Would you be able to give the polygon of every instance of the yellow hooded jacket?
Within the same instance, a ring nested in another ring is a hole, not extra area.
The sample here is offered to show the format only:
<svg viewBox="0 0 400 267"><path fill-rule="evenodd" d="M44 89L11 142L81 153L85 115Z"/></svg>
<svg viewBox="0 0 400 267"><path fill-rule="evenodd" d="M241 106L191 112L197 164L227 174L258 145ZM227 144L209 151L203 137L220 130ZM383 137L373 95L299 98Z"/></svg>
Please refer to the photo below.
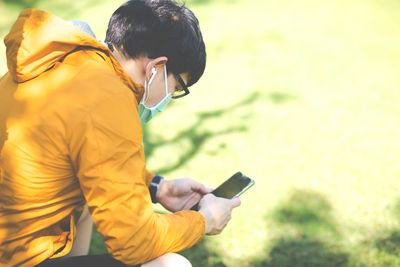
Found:
<svg viewBox="0 0 400 267"><path fill-rule="evenodd" d="M0 80L0 266L32 266L52 257L61 257L70 251L75 234L75 224L86 202L97 229L104 237L108 250L112 256L126 264L136 264L148 261L166 253L179 251L195 245L204 235L205 222L201 214L194 211L183 211L172 214L158 214L153 211L148 186L153 175L145 169L145 158L142 143L142 132L138 111L138 103L143 93L143 86L135 83L123 70L110 51L99 42L71 24L43 11L30 9L22 12L4 41L7 48L7 62L9 71Z"/></svg>

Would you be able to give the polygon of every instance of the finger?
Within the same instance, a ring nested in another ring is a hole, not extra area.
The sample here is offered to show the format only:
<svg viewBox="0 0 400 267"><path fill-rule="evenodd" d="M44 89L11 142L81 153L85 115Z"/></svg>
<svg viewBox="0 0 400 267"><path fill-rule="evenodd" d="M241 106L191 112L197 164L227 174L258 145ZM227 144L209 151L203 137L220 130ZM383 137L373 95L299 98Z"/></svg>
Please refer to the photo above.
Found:
<svg viewBox="0 0 400 267"><path fill-rule="evenodd" d="M214 191L214 189L209 187L206 187L207 192L210 193L213 191Z"/></svg>
<svg viewBox="0 0 400 267"><path fill-rule="evenodd" d="M211 192L210 188L205 187L204 185L195 181L193 181L194 183L192 185L192 190L199 193L203 195L205 195Z"/></svg>
<svg viewBox="0 0 400 267"><path fill-rule="evenodd" d="M198 192L205 189L204 185L200 183L193 179L188 178L188 180L190 183L191 189L194 191Z"/></svg>
<svg viewBox="0 0 400 267"><path fill-rule="evenodd" d="M231 201L231 205L232 209L236 207L240 206L241 202L239 198L237 197L230 200Z"/></svg>
<svg viewBox="0 0 400 267"><path fill-rule="evenodd" d="M193 194L187 201L184 206L184 210L185 209L187 210L192 208L195 204L199 203L202 198L199 194Z"/></svg>

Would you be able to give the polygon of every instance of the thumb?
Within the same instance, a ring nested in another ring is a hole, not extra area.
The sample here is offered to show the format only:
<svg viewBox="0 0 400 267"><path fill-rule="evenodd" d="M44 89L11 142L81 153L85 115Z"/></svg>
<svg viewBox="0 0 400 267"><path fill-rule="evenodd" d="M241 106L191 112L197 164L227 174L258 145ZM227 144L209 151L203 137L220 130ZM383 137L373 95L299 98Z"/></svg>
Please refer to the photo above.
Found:
<svg viewBox="0 0 400 267"><path fill-rule="evenodd" d="M201 183L197 183L195 186L194 191L196 191L202 194L203 195L205 195L211 192L213 190L211 189L206 187L202 184Z"/></svg>
<svg viewBox="0 0 400 267"><path fill-rule="evenodd" d="M234 198L230 200L231 202L232 209L237 207L240 206L241 202L239 198L237 197Z"/></svg>
<svg viewBox="0 0 400 267"><path fill-rule="evenodd" d="M205 187L207 194L212 192L214 189L212 188L206 187L206 189Z"/></svg>

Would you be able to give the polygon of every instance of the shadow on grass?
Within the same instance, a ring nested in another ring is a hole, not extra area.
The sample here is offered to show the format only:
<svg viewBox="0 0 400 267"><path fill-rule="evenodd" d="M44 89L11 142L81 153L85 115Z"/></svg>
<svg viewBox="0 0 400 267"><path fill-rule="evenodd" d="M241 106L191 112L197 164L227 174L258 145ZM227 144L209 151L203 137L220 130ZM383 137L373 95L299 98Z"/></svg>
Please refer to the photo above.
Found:
<svg viewBox="0 0 400 267"><path fill-rule="evenodd" d="M243 125L239 125L243 122L237 122L236 124L241 126L228 126L221 130L211 130L204 126L208 121L220 118L223 116L234 114L238 109L245 108L249 106L253 103L258 100L260 94L256 92L239 102L227 107L210 111L197 113L195 121L184 130L177 133L173 138L164 138L148 130L147 126L143 127L143 132L144 140L143 140L146 158L150 158L157 149L164 146L178 144L187 142L190 145L182 146L181 152L174 164L154 170L154 172L165 175L189 162L203 147L210 139L221 136L247 131L247 126ZM220 147L224 148L226 144L221 144Z"/></svg>
<svg viewBox="0 0 400 267"><path fill-rule="evenodd" d="M149 130L146 124L143 128L143 133L144 139L143 141L146 158L150 158L156 150L164 146L182 144L189 144L181 146L180 155L176 155L177 159L174 164L157 169L152 171L159 174L165 175L189 162L203 147L210 139L224 135L228 135L240 132L246 132L249 128L243 123L251 114L250 107L257 102L263 103L266 99L274 104L281 104L298 99L297 96L281 91L275 91L265 94L256 91L240 101L229 106L211 111L200 112L196 114L195 121L184 130L178 133L174 136L170 138L164 138ZM220 119L222 125L224 116L231 116L230 121L235 117L235 112L239 111L245 108L245 115L235 118L238 120L233 124L239 126L228 126L221 130L212 130L204 126L211 120ZM221 143L216 151L209 153L211 155L215 155L219 149L224 149L227 145Z"/></svg>
<svg viewBox="0 0 400 267"><path fill-rule="evenodd" d="M335 242L341 239L337 229L336 224L331 213L331 207L328 201L322 195L311 191L300 190L294 192L287 201L272 213L272 219L277 225L277 227L283 229L283 234L278 238L273 240L271 244L267 244L265 258L254 262L253 266L347 266L349 259L349 255L340 248Z"/></svg>
<svg viewBox="0 0 400 267"><path fill-rule="evenodd" d="M94 224L93 223L91 240L89 252L90 255L106 254L108 253L106 245L105 245L103 236L99 233L98 233Z"/></svg>
<svg viewBox="0 0 400 267"><path fill-rule="evenodd" d="M3 0L3 2L7 5L11 5L20 8L22 11L22 9L31 8L36 6L38 2L42 1L40 0Z"/></svg>
<svg viewBox="0 0 400 267"><path fill-rule="evenodd" d="M331 214L331 205L325 200L323 196L315 192L307 191L301 191L295 191L287 201L278 209L274 212L273 217L276 222L282 225L290 225L301 231L303 233L308 236L315 236L321 232L329 232L332 234L338 235L334 220Z"/></svg>
<svg viewBox="0 0 400 267"><path fill-rule="evenodd" d="M297 96L281 91L277 90L272 92L268 95L270 100L275 104L283 104L290 101L295 100L299 99L298 98Z"/></svg>
<svg viewBox="0 0 400 267"><path fill-rule="evenodd" d="M375 247L379 250L386 253L394 255L400 256L400 230L397 230L390 232L390 234L386 237L377 238L374 242Z"/></svg>
<svg viewBox="0 0 400 267"><path fill-rule="evenodd" d="M400 229L392 229L389 233L381 237L376 238L373 242L374 247L376 247L379 251L387 254L396 256L400 256ZM394 209L394 214L396 218L400 221L400 199L395 206Z"/></svg>
<svg viewBox="0 0 400 267"><path fill-rule="evenodd" d="M316 266L322 266L326 267L335 266L347 266L348 259L348 255L336 247L327 244L315 238L307 236L301 236L301 237L285 239L280 239L276 241L269 255L269 259L261 262L260 266L278 266L282 267L289 266L307 267Z"/></svg>

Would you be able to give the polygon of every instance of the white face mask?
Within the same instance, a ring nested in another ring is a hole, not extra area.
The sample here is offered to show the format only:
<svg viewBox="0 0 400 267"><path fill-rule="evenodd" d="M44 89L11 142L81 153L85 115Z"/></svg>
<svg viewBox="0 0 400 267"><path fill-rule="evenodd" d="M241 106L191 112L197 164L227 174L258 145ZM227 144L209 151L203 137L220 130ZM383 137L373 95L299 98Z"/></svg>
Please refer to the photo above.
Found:
<svg viewBox="0 0 400 267"><path fill-rule="evenodd" d="M160 112L162 112L170 101L172 96L168 91L167 76L167 72L166 65L164 65L164 69L165 89L165 96L162 100L152 107L150 107L146 106L145 101L148 96L149 92L150 86L154 79L157 72L157 71L153 66L152 71L152 75L150 78L149 82L147 84L147 80L145 80L144 90L144 94L142 99L140 103L139 104L139 116L142 124L144 124L151 120L152 118Z"/></svg>

